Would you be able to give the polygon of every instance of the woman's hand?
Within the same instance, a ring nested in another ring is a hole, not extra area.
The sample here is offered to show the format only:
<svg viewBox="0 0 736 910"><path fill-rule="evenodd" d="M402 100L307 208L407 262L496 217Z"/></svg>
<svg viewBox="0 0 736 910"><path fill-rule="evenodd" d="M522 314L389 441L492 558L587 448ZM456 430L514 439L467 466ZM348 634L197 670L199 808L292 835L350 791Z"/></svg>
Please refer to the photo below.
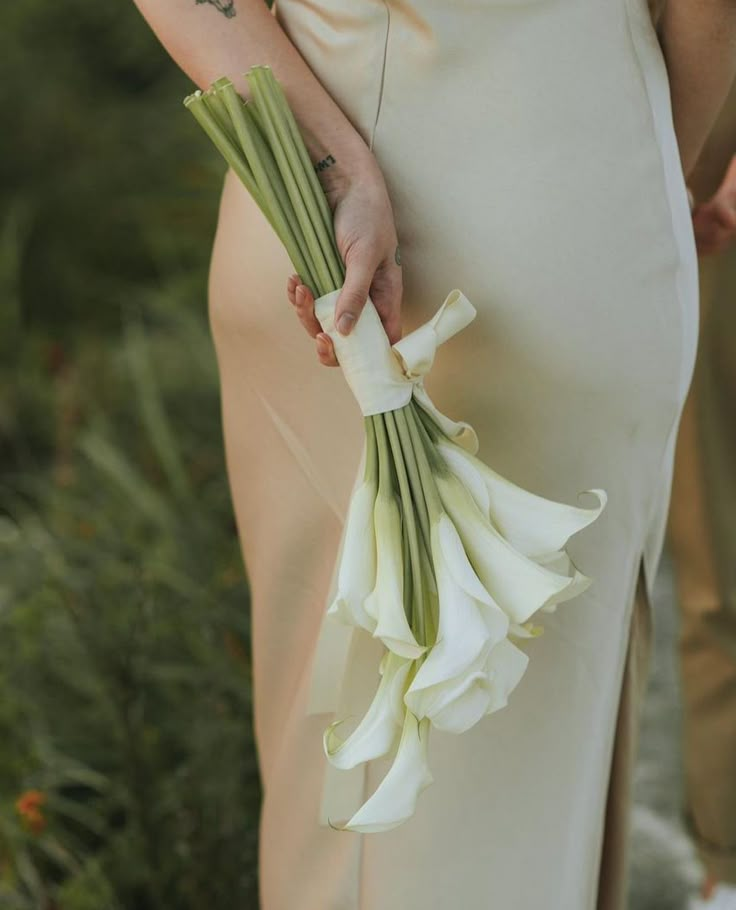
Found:
<svg viewBox="0 0 736 910"><path fill-rule="evenodd" d="M390 342L395 343L401 336L401 315L402 277L395 224L386 186L375 159L368 152L355 168L352 175L324 172L322 176L330 205L333 210L335 230L338 248L346 267L345 283L336 305L335 319L337 330L347 336L357 321L369 294L374 304ZM337 366L332 340L322 330L314 312L314 299L311 289L301 283L298 275L292 275L287 282L287 295L300 321L310 336L315 338L318 358L324 366Z"/></svg>

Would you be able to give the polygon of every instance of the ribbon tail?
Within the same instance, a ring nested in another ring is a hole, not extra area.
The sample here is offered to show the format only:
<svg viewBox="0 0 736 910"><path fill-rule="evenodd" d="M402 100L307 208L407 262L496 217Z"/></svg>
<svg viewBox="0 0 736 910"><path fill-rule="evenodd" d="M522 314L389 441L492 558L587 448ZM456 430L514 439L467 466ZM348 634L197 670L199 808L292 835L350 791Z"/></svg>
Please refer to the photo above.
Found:
<svg viewBox="0 0 736 910"><path fill-rule="evenodd" d="M392 348L405 378L413 383L419 380L429 372L432 366L437 348L469 325L476 316L476 310L464 294L457 289L450 292L441 306L431 319L395 343Z"/></svg>
<svg viewBox="0 0 736 910"><path fill-rule="evenodd" d="M456 288L448 294L444 302L430 322L436 335L438 345L442 344L469 325L474 319L477 314L476 309L464 294Z"/></svg>

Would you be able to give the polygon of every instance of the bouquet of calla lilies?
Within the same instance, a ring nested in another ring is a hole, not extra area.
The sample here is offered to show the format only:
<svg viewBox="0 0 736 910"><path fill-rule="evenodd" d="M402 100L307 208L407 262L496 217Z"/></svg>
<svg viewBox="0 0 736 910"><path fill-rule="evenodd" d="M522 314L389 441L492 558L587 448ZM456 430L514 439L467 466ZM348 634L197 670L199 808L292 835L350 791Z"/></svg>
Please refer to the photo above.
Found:
<svg viewBox="0 0 736 910"><path fill-rule="evenodd" d="M437 348L474 319L475 309L459 291L452 292L432 320L391 346L370 299L349 337L334 331L334 309L345 275L327 201L284 93L268 67L254 67L246 76L252 98L244 102L227 78L186 98L185 104L256 201L284 245L302 281L314 291L316 317L332 339L342 370L366 419L362 475L349 504L328 616L380 640L385 649L377 671L377 689L368 710L351 732L342 732L346 720L338 718L324 732L324 750L331 765L344 770L384 756L394 759L379 787L350 818L331 825L364 833L387 831L413 816L419 795L433 780L427 761L430 728L460 734L503 706L525 672L529 657L519 645L542 632L534 618L585 591L591 580L576 569L564 549L569 537L596 520L607 502L603 490L586 491L596 496L596 507L583 508L550 501L512 484L474 457L479 445L472 427L449 419L436 408L423 387Z"/></svg>

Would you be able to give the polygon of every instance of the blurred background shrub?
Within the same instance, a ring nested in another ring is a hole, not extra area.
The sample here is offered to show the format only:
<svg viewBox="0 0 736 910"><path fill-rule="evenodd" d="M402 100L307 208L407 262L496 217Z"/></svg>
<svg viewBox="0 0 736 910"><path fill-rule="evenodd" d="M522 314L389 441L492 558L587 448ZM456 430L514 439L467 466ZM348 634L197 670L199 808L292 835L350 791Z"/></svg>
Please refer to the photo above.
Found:
<svg viewBox="0 0 736 910"><path fill-rule="evenodd" d="M224 470L216 368L206 320L206 276L222 168L179 103L190 87L157 43L131 3L25 0L0 11L0 93L4 115L0 173L0 907L42 910L208 910L256 907L255 853L259 793L252 734L247 593Z"/></svg>

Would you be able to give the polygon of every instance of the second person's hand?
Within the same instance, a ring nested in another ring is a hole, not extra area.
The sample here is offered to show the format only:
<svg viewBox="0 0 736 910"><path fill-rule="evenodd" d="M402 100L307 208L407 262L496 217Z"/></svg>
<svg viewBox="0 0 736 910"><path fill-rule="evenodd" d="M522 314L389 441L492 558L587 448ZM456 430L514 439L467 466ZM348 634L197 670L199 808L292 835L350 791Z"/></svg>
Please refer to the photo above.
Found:
<svg viewBox="0 0 736 910"><path fill-rule="evenodd" d="M718 189L713 197L693 208L693 224L698 252L701 256L724 252L736 239L736 156L734 156Z"/></svg>

